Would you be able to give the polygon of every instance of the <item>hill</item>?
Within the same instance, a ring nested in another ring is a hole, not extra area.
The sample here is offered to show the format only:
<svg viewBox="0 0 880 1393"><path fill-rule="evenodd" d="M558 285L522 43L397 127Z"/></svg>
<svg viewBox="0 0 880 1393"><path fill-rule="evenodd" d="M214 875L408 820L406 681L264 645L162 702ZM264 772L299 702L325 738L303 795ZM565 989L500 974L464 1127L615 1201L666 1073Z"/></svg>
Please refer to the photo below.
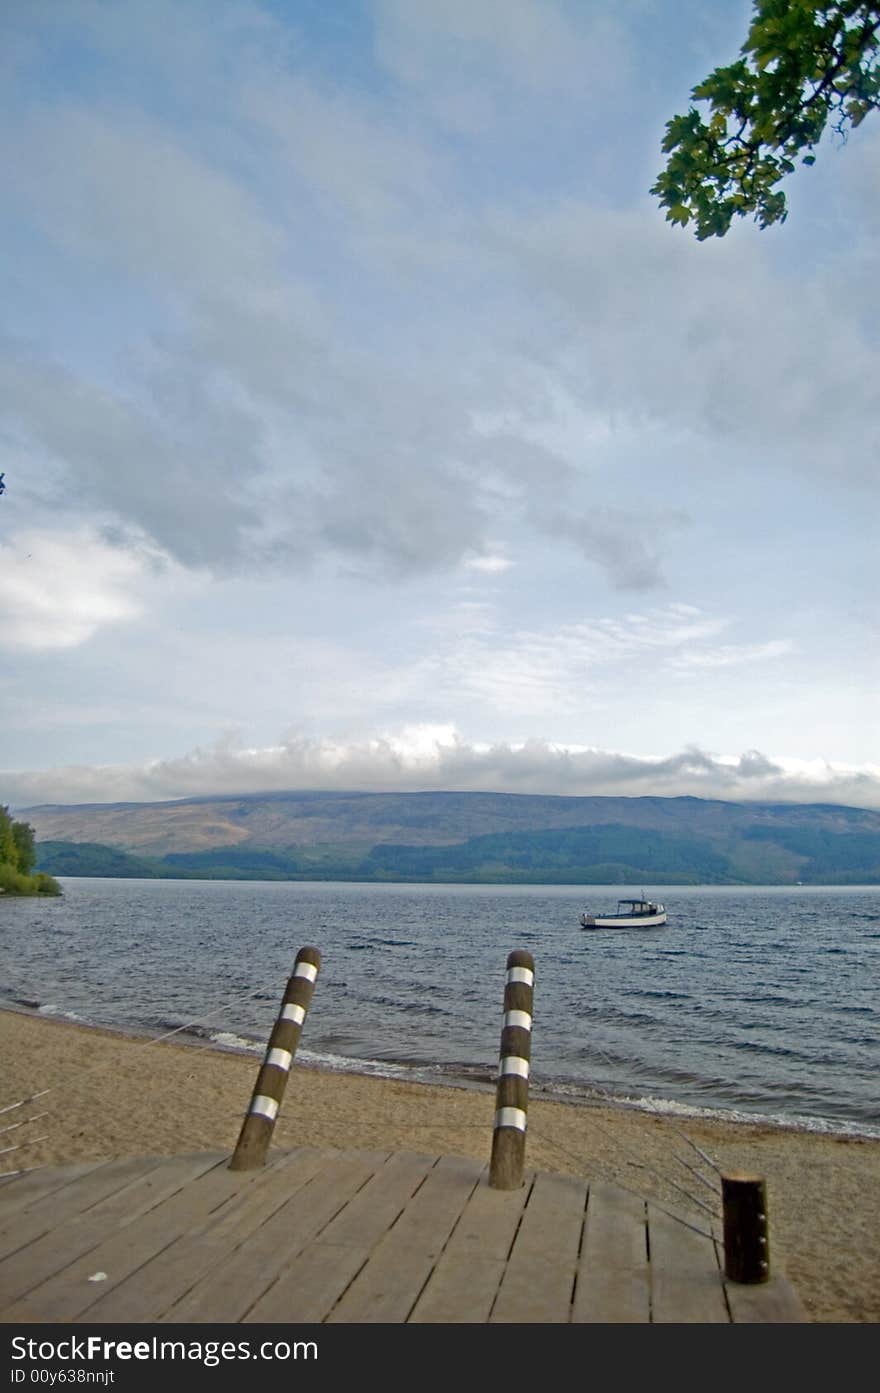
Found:
<svg viewBox="0 0 880 1393"><path fill-rule="evenodd" d="M732 803L694 798L611 798L472 793L289 793L186 799L172 802L42 806L19 810L35 830L39 868L57 875L119 875L265 879L323 879L522 883L830 883L880 883L880 813L832 805Z"/></svg>

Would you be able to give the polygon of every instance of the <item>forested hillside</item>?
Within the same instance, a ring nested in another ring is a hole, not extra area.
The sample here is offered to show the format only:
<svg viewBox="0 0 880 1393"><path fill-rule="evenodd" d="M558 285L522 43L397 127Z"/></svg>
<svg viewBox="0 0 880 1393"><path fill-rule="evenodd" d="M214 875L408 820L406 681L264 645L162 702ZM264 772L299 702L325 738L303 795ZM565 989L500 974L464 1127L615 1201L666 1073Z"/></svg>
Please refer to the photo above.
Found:
<svg viewBox="0 0 880 1393"><path fill-rule="evenodd" d="M690 798L577 798L471 793L382 794L293 792L249 797L194 799L162 804L86 805L25 810L37 831L39 867L56 875L511 883L712 884L880 883L880 814L869 810L826 805L731 803Z"/></svg>

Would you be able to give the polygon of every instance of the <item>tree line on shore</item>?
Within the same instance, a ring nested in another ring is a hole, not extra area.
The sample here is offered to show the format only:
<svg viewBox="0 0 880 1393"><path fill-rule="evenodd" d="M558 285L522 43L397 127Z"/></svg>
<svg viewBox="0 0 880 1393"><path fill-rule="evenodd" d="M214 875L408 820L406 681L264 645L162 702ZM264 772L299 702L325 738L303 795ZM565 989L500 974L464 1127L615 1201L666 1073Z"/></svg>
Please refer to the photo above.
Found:
<svg viewBox="0 0 880 1393"><path fill-rule="evenodd" d="M61 887L52 876L42 871L36 871L35 831L28 823L14 820L10 815L8 807L0 807L0 892L18 895L61 894Z"/></svg>

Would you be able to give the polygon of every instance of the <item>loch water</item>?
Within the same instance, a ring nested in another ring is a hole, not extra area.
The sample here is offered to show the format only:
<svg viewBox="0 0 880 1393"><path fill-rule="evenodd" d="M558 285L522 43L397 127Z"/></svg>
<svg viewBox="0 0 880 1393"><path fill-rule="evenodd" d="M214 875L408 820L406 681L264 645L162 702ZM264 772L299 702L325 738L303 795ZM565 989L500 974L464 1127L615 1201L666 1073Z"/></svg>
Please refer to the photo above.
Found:
<svg viewBox="0 0 880 1393"><path fill-rule="evenodd" d="M262 1052L298 947L316 945L324 959L299 1049L302 1063L438 1082L489 1084L496 1068L506 959L511 948L529 949L536 962L532 1089L575 1101L611 1097L649 1110L753 1118L843 1134L880 1136L880 887L481 886L87 879L64 878L62 898L0 900L0 1005L153 1035L185 1026L179 1038ZM583 931L579 913L615 909L617 898L643 890L668 905L668 925L656 929Z"/></svg>

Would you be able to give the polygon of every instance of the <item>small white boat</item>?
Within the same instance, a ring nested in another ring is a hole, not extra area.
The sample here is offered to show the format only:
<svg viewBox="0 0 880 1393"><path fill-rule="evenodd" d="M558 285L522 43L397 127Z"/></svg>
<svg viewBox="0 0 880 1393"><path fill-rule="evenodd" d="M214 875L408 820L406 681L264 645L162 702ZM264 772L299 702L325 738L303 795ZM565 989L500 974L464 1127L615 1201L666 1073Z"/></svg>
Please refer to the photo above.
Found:
<svg viewBox="0 0 880 1393"><path fill-rule="evenodd" d="M664 904L646 899L643 894L639 899L622 899L618 901L617 911L611 914L592 916L585 913L580 916L580 924L585 929L610 928L639 928L659 926L667 923L667 914Z"/></svg>

